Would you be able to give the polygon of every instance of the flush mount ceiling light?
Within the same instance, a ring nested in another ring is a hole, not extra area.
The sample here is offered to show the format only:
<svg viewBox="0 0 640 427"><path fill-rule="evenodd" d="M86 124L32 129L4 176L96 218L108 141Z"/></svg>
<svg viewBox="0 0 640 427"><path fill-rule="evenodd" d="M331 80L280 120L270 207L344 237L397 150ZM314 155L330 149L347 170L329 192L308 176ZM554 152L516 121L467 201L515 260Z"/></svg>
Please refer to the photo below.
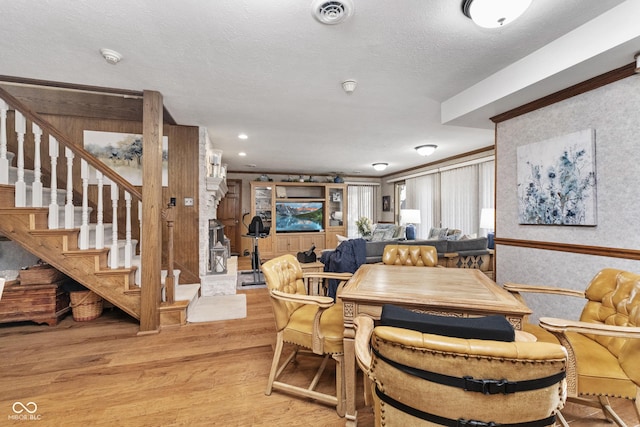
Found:
<svg viewBox="0 0 640 427"><path fill-rule="evenodd" d="M475 22L478 26L486 28L497 28L508 24L522 15L531 4L531 0L464 0L462 6L462 10L464 14Z"/></svg>
<svg viewBox="0 0 640 427"><path fill-rule="evenodd" d="M415 147L415 149L419 155L424 156L428 156L434 153L434 152L437 148L437 145L431 144L425 144L427 145L422 145Z"/></svg>
<svg viewBox="0 0 640 427"><path fill-rule="evenodd" d="M122 55L114 50L104 48L99 50L104 59L110 64L115 65L122 60Z"/></svg>
<svg viewBox="0 0 640 427"><path fill-rule="evenodd" d="M347 80L341 83L344 91L348 94L349 94L353 93L357 85L357 82L354 80Z"/></svg>
<svg viewBox="0 0 640 427"><path fill-rule="evenodd" d="M388 163L373 163L372 166L376 171L383 171L388 167Z"/></svg>
<svg viewBox="0 0 640 427"><path fill-rule="evenodd" d="M239 135L238 133L238 138L242 140L246 140L248 139L248 135L244 133L240 133Z"/></svg>
<svg viewBox="0 0 640 427"><path fill-rule="evenodd" d="M331 25L338 24L345 21L353 14L354 8L352 0L314 0L312 3L312 14L318 21L324 24Z"/></svg>

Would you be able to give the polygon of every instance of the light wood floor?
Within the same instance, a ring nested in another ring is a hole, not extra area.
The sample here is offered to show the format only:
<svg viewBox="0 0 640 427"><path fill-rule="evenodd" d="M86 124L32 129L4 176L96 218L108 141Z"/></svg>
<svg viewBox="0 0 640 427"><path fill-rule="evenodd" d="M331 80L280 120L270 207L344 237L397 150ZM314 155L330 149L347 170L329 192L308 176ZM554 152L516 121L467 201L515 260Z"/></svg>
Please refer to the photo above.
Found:
<svg viewBox="0 0 640 427"><path fill-rule="evenodd" d="M29 425L11 418L13 404L35 402L39 419L35 426L264 426L341 426L345 423L332 408L276 392L269 396L264 395L275 336L273 318L265 289L239 291L247 295L247 318L243 319L190 325L176 329L165 329L158 335L136 336L138 324L117 310L106 311L100 318L90 322L74 322L69 315L55 327L25 323L0 325L0 425ZM569 405L564 412L573 426L611 426L598 411ZM631 402L617 400L613 403L629 426L639 426ZM363 407L363 400L359 392L359 426L369 427L374 425L371 409ZM323 378L320 388L327 390L332 389L334 372L331 368ZM303 359L292 379L296 380L309 371L310 363Z"/></svg>

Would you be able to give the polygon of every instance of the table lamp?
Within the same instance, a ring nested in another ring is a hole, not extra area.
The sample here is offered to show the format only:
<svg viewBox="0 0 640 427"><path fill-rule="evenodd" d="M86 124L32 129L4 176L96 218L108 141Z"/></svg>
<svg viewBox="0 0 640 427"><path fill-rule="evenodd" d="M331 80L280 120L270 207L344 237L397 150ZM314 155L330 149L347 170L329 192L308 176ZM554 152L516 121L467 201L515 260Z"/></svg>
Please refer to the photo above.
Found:
<svg viewBox="0 0 640 427"><path fill-rule="evenodd" d="M490 249L494 249L494 237L495 233L493 232L494 228L495 220L495 209L491 208L483 208L481 211L480 223L479 227L485 229L489 230L487 234L487 247Z"/></svg>
<svg viewBox="0 0 640 427"><path fill-rule="evenodd" d="M415 225L421 223L421 219L420 210L414 209L402 209L400 212L400 225L406 225L406 236L407 240L416 240L416 234Z"/></svg>

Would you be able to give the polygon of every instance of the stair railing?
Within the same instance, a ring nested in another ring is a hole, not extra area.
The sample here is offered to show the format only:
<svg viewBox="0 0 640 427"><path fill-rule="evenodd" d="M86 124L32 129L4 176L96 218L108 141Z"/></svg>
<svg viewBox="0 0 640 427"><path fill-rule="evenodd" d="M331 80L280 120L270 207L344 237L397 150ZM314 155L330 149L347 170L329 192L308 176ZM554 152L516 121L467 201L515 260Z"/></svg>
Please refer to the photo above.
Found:
<svg viewBox="0 0 640 427"><path fill-rule="evenodd" d="M58 197L58 172L57 167L60 144L64 147L67 174L63 225L65 229L80 228L78 247L82 249L89 249L89 205L88 196L89 178L92 173L96 175L98 191L97 202L96 249L101 249L105 247L103 189L105 184L111 186L112 218L112 241L108 268L116 269L122 267L131 268L134 255L131 228L131 212L132 200L136 200L140 210L142 197L138 189L87 151L81 145L72 143L69 138L2 88L0 88L0 184L15 184L15 207L43 207L42 165L40 148L43 134L49 134L48 152L50 159L50 184L51 188L48 225L50 229L60 228ZM17 140L16 164L17 168L15 183L10 182L9 164L7 145L7 116L10 110L14 110L14 128ZM27 120L31 122L31 130L34 142L32 182L28 186L25 176L25 151L24 144L27 131ZM118 210L121 188L124 195L125 207L125 238L124 249L125 259L120 262L118 252ZM82 193L80 225L75 222L75 213L73 171L76 157L80 158L80 168L81 184L76 190ZM31 190L31 199L27 200L28 190ZM141 219L140 211L137 219Z"/></svg>

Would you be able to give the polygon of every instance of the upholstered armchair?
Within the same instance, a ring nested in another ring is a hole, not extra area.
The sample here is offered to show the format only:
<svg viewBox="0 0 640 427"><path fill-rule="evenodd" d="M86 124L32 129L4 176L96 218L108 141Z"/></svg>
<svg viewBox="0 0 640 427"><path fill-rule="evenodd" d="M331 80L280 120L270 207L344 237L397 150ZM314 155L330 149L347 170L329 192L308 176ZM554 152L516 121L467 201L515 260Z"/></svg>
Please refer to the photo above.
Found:
<svg viewBox="0 0 640 427"><path fill-rule="evenodd" d="M343 334L344 326L341 302L336 302L330 297L307 294L308 285L304 282L310 277L317 278L332 278L340 281L339 288L351 277L352 273L320 273L304 274L296 258L291 255L285 255L266 262L262 266L275 318L277 337L274 355L265 394L270 395L273 389L312 399L334 406L340 416L344 416L345 406L343 351ZM298 355L323 356L318 372L307 389L279 381L279 376ZM314 389L330 357L336 361L336 393L332 395L321 393ZM286 342L294 347L292 352L280 366L280 359Z"/></svg>
<svg viewBox="0 0 640 427"><path fill-rule="evenodd" d="M383 252L382 259L382 263L386 265L420 266L425 267L433 267L438 265L438 256L435 246L386 245Z"/></svg>
<svg viewBox="0 0 640 427"><path fill-rule="evenodd" d="M523 300L521 293L536 292L579 297L587 299L579 321L575 321L546 317L541 318L539 325L525 324L525 330L537 336L540 341L558 342L565 346L569 355L567 374L569 401L602 409L605 415L621 426L626 425L610 406L608 397L621 397L634 401L637 415L640 421L640 275L615 269L604 269L595 275L585 292L551 287L506 283L503 287ZM583 396L592 396L596 398L588 398Z"/></svg>
<svg viewBox="0 0 640 427"><path fill-rule="evenodd" d="M526 425L530 427L553 425L559 410L563 407L566 396L565 374L567 354L564 348L557 344L538 342L509 342L450 337L390 326L374 326L372 318L361 316L356 319L355 350L358 364L368 377L371 385L376 426L400 427L437 425L456 426L482 426L499 425L512 427Z"/></svg>

